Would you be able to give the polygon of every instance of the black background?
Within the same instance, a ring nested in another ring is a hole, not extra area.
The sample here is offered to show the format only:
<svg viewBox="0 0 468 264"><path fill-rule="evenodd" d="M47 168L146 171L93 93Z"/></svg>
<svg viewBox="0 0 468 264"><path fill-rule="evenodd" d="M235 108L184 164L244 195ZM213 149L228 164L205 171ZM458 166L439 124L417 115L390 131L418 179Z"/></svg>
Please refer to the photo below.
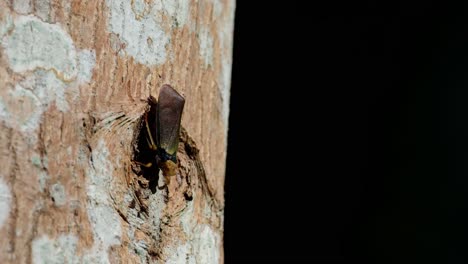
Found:
<svg viewBox="0 0 468 264"><path fill-rule="evenodd" d="M464 3L444 4L427 1L297 1L248 1L238 0L236 12L226 184L225 233L225 263L236 263L265 261L325 263L468 263L467 227L468 165L468 103L468 17Z"/></svg>

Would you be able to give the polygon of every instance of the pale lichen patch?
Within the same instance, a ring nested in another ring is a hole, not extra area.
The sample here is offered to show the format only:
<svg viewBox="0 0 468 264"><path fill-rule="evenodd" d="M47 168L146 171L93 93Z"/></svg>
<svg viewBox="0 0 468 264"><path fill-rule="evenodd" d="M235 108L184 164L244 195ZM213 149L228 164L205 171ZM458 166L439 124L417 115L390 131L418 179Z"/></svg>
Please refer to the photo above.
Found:
<svg viewBox="0 0 468 264"><path fill-rule="evenodd" d="M17 1L12 1L12 6L14 11L19 14L27 14L32 12L33 10L32 0L19 0Z"/></svg>
<svg viewBox="0 0 468 264"><path fill-rule="evenodd" d="M37 96L31 91L18 84L15 87L2 89L0 91L0 121L3 121L6 126L31 136L28 139L31 143L36 141L37 137L36 133L34 133L39 126L43 110L42 104Z"/></svg>
<svg viewBox="0 0 468 264"><path fill-rule="evenodd" d="M175 264L184 263L193 264L197 263L194 256L192 255L190 243L185 243L180 245L179 245L173 252L166 261L165 263L168 264Z"/></svg>
<svg viewBox="0 0 468 264"><path fill-rule="evenodd" d="M206 219L210 219L212 216L212 209L209 204L208 201L204 201L205 205L203 207L203 215Z"/></svg>
<svg viewBox="0 0 468 264"><path fill-rule="evenodd" d="M220 61L221 59L221 70L218 76L218 80L219 86L222 102L222 115L224 123L227 128L228 124L230 96L231 77L232 65L232 39L234 27L234 16L235 6L230 7L230 6L226 9L230 11L226 17L219 17L225 21L225 22L223 27L217 30L217 34L221 52ZM223 4L219 2L221 1L214 0L215 13L221 14L221 11L216 11ZM229 1L227 5L235 5L235 1Z"/></svg>
<svg viewBox="0 0 468 264"><path fill-rule="evenodd" d="M56 183L49 187L49 192L53 200L53 201L56 206L60 206L65 205L66 201L66 198L65 189L63 185L59 183Z"/></svg>
<svg viewBox="0 0 468 264"><path fill-rule="evenodd" d="M106 2L110 11L108 21L108 30L118 35L124 45L126 53L140 63L150 66L163 64L166 60L166 46L169 42L169 38L155 18L158 14L158 10L155 6L154 2L147 2L138 4L136 14L132 6L131 1L118 0L114 1L108 0ZM150 10L142 13L141 10ZM150 37L151 42L147 41ZM120 55L124 54L119 52Z"/></svg>
<svg viewBox="0 0 468 264"><path fill-rule="evenodd" d="M69 81L75 78L77 73L76 52L70 35L62 29L59 25L46 23L33 16L18 16L14 22L14 28L10 34L4 36L1 43L5 50L9 62L9 66L16 72L20 73L40 68L53 71L57 74L58 78Z"/></svg>
<svg viewBox="0 0 468 264"><path fill-rule="evenodd" d="M96 62L96 55L94 50L81 50L78 54L78 74L77 79L79 83L89 83L91 80L93 72Z"/></svg>
<svg viewBox="0 0 468 264"><path fill-rule="evenodd" d="M119 215L114 208L108 191L112 184L112 174L114 170L113 164L109 161L110 153L103 140L99 140L92 153L92 160L86 173L87 177L86 186L88 197L88 202L87 209L89 220L93 230L95 242L91 251L87 257L92 260L97 258L102 260L102 263L108 263L108 250L111 246L120 245L122 233Z"/></svg>
<svg viewBox="0 0 468 264"><path fill-rule="evenodd" d="M205 67L207 67L213 64L213 46L214 41L209 29L210 28L204 27L202 27L198 37L200 49L200 55L203 59Z"/></svg>
<svg viewBox="0 0 468 264"><path fill-rule="evenodd" d="M42 166L42 162L40 156L36 154L33 154L31 158L31 161L33 165L39 168L40 168L44 167Z"/></svg>
<svg viewBox="0 0 468 264"><path fill-rule="evenodd" d="M42 104L45 110L51 103L55 102L56 107L61 111L65 112L69 110L69 105L66 96L66 91L69 86L61 80L57 78L57 76L50 71L38 70L32 75L30 75L23 81L21 83L24 87L32 91L38 98Z"/></svg>
<svg viewBox="0 0 468 264"><path fill-rule="evenodd" d="M173 25L176 27L184 27L189 19L190 12L190 2L187 0L162 0L161 3L161 11L173 19L174 23Z"/></svg>
<svg viewBox="0 0 468 264"><path fill-rule="evenodd" d="M21 83L24 87L33 92L42 103L43 107L46 108L54 102L56 106L60 111L65 112L69 110L69 99L75 99L76 95L71 98L67 98L67 94L76 94L76 85L83 83L90 82L95 63L95 56L94 51L83 50L79 54L79 69L77 77L77 82L75 83L68 84L57 78L55 74L50 71L39 70L35 71L33 75L28 75Z"/></svg>
<svg viewBox="0 0 468 264"><path fill-rule="evenodd" d="M95 236L100 241L104 247L108 247L114 245L119 245L121 238L121 233L120 220L115 210L111 206L105 205L96 204L89 206L88 212Z"/></svg>
<svg viewBox="0 0 468 264"><path fill-rule="evenodd" d="M149 217L151 221L151 225L153 226L156 231L159 226L160 226L161 222L161 218L163 214L163 212L166 206L165 199L163 192L158 192L155 194L150 196L148 202L149 202L148 209ZM159 229L156 233L155 231L155 236L159 237Z"/></svg>
<svg viewBox="0 0 468 264"><path fill-rule="evenodd" d="M1 228L8 218L9 216L11 205L11 194L9 186L4 182L2 178L0 178L0 228Z"/></svg>
<svg viewBox="0 0 468 264"><path fill-rule="evenodd" d="M71 98L67 97L67 92L73 92L67 84L57 78L55 74L49 71L37 70L34 74L30 74L24 79L13 87L7 87L4 89L0 90L0 121L4 121L7 126L21 132L27 136L28 142L33 143L37 141L37 130L42 119L42 115L53 102L59 111L65 112L69 110L69 102Z"/></svg>
<svg viewBox="0 0 468 264"><path fill-rule="evenodd" d="M230 107L230 97L231 75L231 66L232 64L229 57L228 59L222 60L221 65L221 71L219 79L219 88L222 102L222 115L223 121L226 127L228 126L229 113Z"/></svg>
<svg viewBox="0 0 468 264"><path fill-rule="evenodd" d="M35 15L41 18L43 21L50 22L50 16L51 0L41 0L39 1L35 1Z"/></svg>
<svg viewBox="0 0 468 264"><path fill-rule="evenodd" d="M133 247L132 249L138 256L140 260L140 263L147 263L149 262L148 251L149 247L145 240L138 240L132 237L133 244L132 242Z"/></svg>
<svg viewBox="0 0 468 264"><path fill-rule="evenodd" d="M219 17L222 13L224 6L223 1L221 0L212 0L213 2L214 15L215 17Z"/></svg>
<svg viewBox="0 0 468 264"><path fill-rule="evenodd" d="M187 206L183 213L182 213L180 218L180 222L182 229L186 235L186 236L190 237L192 233L192 231L196 224L196 222L194 218L194 208L193 201L189 201L191 202L188 202Z"/></svg>
<svg viewBox="0 0 468 264"><path fill-rule="evenodd" d="M53 102L60 111L64 112L69 110L69 102L76 98L77 89L72 89L83 83L90 83L96 60L95 50L82 50L77 53L70 37L59 25L46 23L32 16L18 16L14 21L14 26L9 26L10 16L7 14L0 25L0 33L5 35L1 40L0 44L5 48L5 53L8 59L9 65L14 71L25 75L25 79L20 82L21 86L33 93L42 105L41 112L45 111L48 106ZM73 95L71 98L67 98L67 93Z"/></svg>
<svg viewBox="0 0 468 264"><path fill-rule="evenodd" d="M219 234L208 225L204 224L199 224L189 223L189 228L184 228L184 232L187 236L187 242L179 244L176 247L167 249L168 258L166 263L200 263L215 264L219 263L220 257L220 253L219 249L221 241ZM186 216L189 217L190 213Z"/></svg>
<svg viewBox="0 0 468 264"><path fill-rule="evenodd" d="M81 263L81 258L76 254L77 250L78 238L73 235L60 235L57 239L53 239L46 236L42 236L33 240L32 245L32 263L37 264L51 264L74 263Z"/></svg>
<svg viewBox="0 0 468 264"><path fill-rule="evenodd" d="M232 39L234 27L235 1L226 1L212 0L215 18L217 21L214 32L215 36L216 49L219 51L216 58L218 60L215 64L218 68L216 69L217 75L217 86L220 92L221 102L221 107L220 111L222 115L223 122L226 128L228 124L229 109L230 97L231 71L232 67ZM200 43L200 52L202 55L202 46Z"/></svg>
<svg viewBox="0 0 468 264"><path fill-rule="evenodd" d="M147 216L141 214L141 208L137 198L134 193L134 190L129 189L128 193L125 194L123 203L127 206L132 203L137 203L136 207L128 208L126 210L126 218L129 225L126 234L131 243L129 243L127 249L129 254L138 256L140 263L147 263L149 260L149 253L151 246L151 240L159 241L160 233L161 218L163 214L163 211L166 206L164 192L159 192L149 195L147 202L148 202ZM152 235L148 237L141 232L141 230L148 230L146 231Z"/></svg>
<svg viewBox="0 0 468 264"><path fill-rule="evenodd" d="M193 251L196 258L196 263L217 264L220 258L219 245L220 241L219 236L210 226L206 225L200 225L195 232L198 234L193 244Z"/></svg>

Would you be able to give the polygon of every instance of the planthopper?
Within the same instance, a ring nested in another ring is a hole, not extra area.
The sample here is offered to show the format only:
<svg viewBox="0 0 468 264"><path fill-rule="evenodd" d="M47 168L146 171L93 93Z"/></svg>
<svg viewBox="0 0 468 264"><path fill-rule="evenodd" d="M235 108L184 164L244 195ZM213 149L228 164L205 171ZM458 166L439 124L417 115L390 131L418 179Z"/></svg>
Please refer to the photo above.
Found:
<svg viewBox="0 0 468 264"><path fill-rule="evenodd" d="M185 99L174 89L168 84L162 86L157 102L154 97L150 96L149 100L150 106L150 111L145 114L144 118L147 135L146 139L152 154L152 161L146 163L136 162L136 163L148 168L155 164L162 172L164 176L166 185L169 183L169 177L176 175L177 163L177 155L182 114L185 102Z"/></svg>

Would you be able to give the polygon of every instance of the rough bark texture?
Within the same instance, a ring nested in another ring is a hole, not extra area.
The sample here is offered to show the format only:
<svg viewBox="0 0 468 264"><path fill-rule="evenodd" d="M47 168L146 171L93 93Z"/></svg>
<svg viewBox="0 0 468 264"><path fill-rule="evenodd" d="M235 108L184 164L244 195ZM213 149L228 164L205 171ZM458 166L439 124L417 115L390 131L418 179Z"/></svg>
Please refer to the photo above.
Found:
<svg viewBox="0 0 468 264"><path fill-rule="evenodd" d="M223 263L223 193L231 61L234 0L108 0L100 1L38 0L0 0L0 263ZM142 175L131 160L137 158L142 114L149 109L147 99L150 94L156 97L162 84L170 84L186 98L178 155L179 164L177 181L172 179L167 189L153 188L161 183L161 177Z"/></svg>

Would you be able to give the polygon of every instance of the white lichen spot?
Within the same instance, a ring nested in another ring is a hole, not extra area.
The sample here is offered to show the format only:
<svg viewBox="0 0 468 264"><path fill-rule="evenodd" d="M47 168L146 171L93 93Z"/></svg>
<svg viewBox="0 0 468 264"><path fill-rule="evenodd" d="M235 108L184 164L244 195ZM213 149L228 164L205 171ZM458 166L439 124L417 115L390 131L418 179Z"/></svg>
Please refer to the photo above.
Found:
<svg viewBox="0 0 468 264"><path fill-rule="evenodd" d="M65 96L67 85L55 76L56 75L49 71L47 72L41 70L36 72L36 83L34 87L35 94L38 94L42 102L47 106L54 101L56 106L60 111L65 112L69 110L69 106Z"/></svg>
<svg viewBox="0 0 468 264"><path fill-rule="evenodd" d="M0 120L4 120L6 125L29 135L28 142L35 143L38 133L33 133L38 127L42 114L51 104L55 104L58 110L65 112L69 110L69 102L73 102L79 94L77 88L81 83L90 82L95 64L95 52L91 50L82 50L77 55L71 37L58 25L48 24L32 16L18 16L10 27L8 21L12 21L9 16L4 16L0 29L0 33L6 35L0 39L0 45L4 47L11 68L16 72L22 73L26 76L13 89L0 91ZM9 35L4 33L11 29Z"/></svg>
<svg viewBox="0 0 468 264"><path fill-rule="evenodd" d="M91 251L83 256L83 260L79 263L92 264L107 264L111 263L107 255L107 252L100 251L98 252L95 248Z"/></svg>
<svg viewBox="0 0 468 264"><path fill-rule="evenodd" d="M80 258L77 254L77 247L78 239L76 236L67 234L68 235L61 235L56 239L52 239L46 236L42 236L33 240L31 247L32 247L32 262L35 264L47 264L78 263L82 263Z"/></svg>
<svg viewBox="0 0 468 264"><path fill-rule="evenodd" d="M212 210L208 202L209 201L205 201L203 209L203 215L206 219L210 219L212 215Z"/></svg>
<svg viewBox="0 0 468 264"><path fill-rule="evenodd" d="M78 73L76 77L76 82L67 84L60 79L51 71L37 70L32 74L28 75L20 84L35 95L42 104L42 112L46 110L53 102L59 111L66 112L69 110L69 102L73 102L77 98L78 94L77 84L78 85L91 82L92 74L95 64L95 52L88 50L81 50L78 55L79 60L78 69Z"/></svg>
<svg viewBox="0 0 468 264"><path fill-rule="evenodd" d="M27 89L33 92L38 99L41 103L43 110L45 110L48 106L54 102L56 106L60 111L65 112L69 110L69 106L66 97L66 91L69 86L61 80L53 73L50 71L38 70L32 75L28 75L20 84Z"/></svg>
<svg viewBox="0 0 468 264"><path fill-rule="evenodd" d="M195 231L198 235L193 243L193 248L194 254L196 258L196 263L204 263L208 264L212 263L215 264L219 263L220 253L219 249L219 245L220 241L219 236L216 232L207 225L202 225L197 227L198 230Z"/></svg>
<svg viewBox="0 0 468 264"><path fill-rule="evenodd" d="M223 10L223 1L221 0L213 0L213 5L214 15L217 19L220 16Z"/></svg>
<svg viewBox="0 0 468 264"><path fill-rule="evenodd" d="M149 263L148 257L149 257L148 251L149 247L147 243L145 241L141 240L137 240L133 241L132 239L133 243L133 248L134 252L138 255L140 259L140 263Z"/></svg>
<svg viewBox="0 0 468 264"><path fill-rule="evenodd" d="M169 38L161 28L155 17L157 17L158 9L153 2L145 2L141 4L148 5L143 8L150 10L142 15L141 13L136 14L131 5L132 1L120 0L107 0L106 2L110 12L108 22L108 27L109 31L119 36L125 47L125 52L132 57L138 62L149 66L163 64L166 60L166 46L169 42ZM137 9L142 10L142 6ZM148 41L149 38L153 41Z"/></svg>
<svg viewBox="0 0 468 264"><path fill-rule="evenodd" d="M81 83L89 83L91 80L96 61L96 55L94 50L81 50L78 54L79 65L78 66L78 73L77 80Z"/></svg>
<svg viewBox="0 0 468 264"><path fill-rule="evenodd" d="M188 243L184 243L186 244L179 245L169 257L166 261L166 264L175 264L184 263L193 264L198 263L195 261L195 257L191 254L191 245Z"/></svg>
<svg viewBox="0 0 468 264"><path fill-rule="evenodd" d="M34 5L35 11L35 15L41 18L43 21L50 22L50 0L43 0L39 1L35 1L35 7Z"/></svg>
<svg viewBox="0 0 468 264"><path fill-rule="evenodd" d="M87 210L89 219L93 230L95 243L88 257L92 259L96 256L104 263L109 263L107 250L111 246L120 244L122 231L121 228L119 215L114 208L108 191L112 184L112 173L114 169L112 164L109 160L110 153L103 140L100 140L97 145L93 150L92 155L92 161L87 172L87 187L88 201Z"/></svg>
<svg viewBox="0 0 468 264"><path fill-rule="evenodd" d="M180 244L175 248L169 250L169 258L167 263L219 263L220 255L220 244L221 242L220 235L208 225L204 224L200 225L193 217L194 212L193 203L189 203L180 218L180 224L188 242L184 244Z"/></svg>
<svg viewBox="0 0 468 264"><path fill-rule="evenodd" d="M142 217L139 205L133 208L128 208L126 211L126 216L129 226L126 233L128 238L131 243L128 244L127 249L129 254L132 255L136 254L139 258L141 263L151 263L148 251L150 247L146 241L135 237L135 231L145 229L152 235L152 239L157 240L159 239L160 231L160 220L163 210L166 205L164 201L164 196L163 192L157 192L149 196L149 200L148 217ZM127 206L136 199L135 195L130 188L124 196L124 206Z"/></svg>
<svg viewBox="0 0 468 264"><path fill-rule="evenodd" d="M56 206L61 206L65 204L66 202L66 198L65 189L63 185L59 183L57 183L50 186L49 191L52 198Z"/></svg>
<svg viewBox="0 0 468 264"><path fill-rule="evenodd" d="M174 22L174 26L179 27L183 27L187 22L189 18L190 4L189 0L162 0L161 3L161 11L166 15L167 15L172 18Z"/></svg>
<svg viewBox="0 0 468 264"><path fill-rule="evenodd" d="M223 60L221 62L221 72L219 80L219 87L222 103L222 115L223 121L226 128L228 125L229 114L230 106L230 98L231 76L231 70L232 64L230 58L229 59Z"/></svg>
<svg viewBox="0 0 468 264"><path fill-rule="evenodd" d="M15 27L11 34L7 35L3 38L1 43L5 50L11 68L16 72L23 72L39 68L54 71L60 79L68 81L76 77L77 72L76 53L71 37L58 25L46 23L33 16L18 16L14 23Z"/></svg>
<svg viewBox="0 0 468 264"><path fill-rule="evenodd" d="M12 1L13 3L13 9L16 13L23 14L27 14L31 12L32 12L32 0L15 0L17 1Z"/></svg>
<svg viewBox="0 0 468 264"><path fill-rule="evenodd" d="M6 183L4 182L2 178L0 178L0 228L1 228L8 218L9 216L11 205L11 196L10 189Z"/></svg>
<svg viewBox="0 0 468 264"><path fill-rule="evenodd" d="M223 121L226 127L228 124L230 97L230 85L231 79L232 57L232 38L234 18L234 13L232 10L228 17L222 17L218 18L222 21L222 27L216 31L221 51L221 68L217 80L218 85L221 97L221 107L220 111L222 114ZM214 40L209 27L202 27L199 33L198 37L200 50L199 51L200 55L203 59L205 67L208 67L213 64L214 57ZM215 16L221 15L223 5L220 1L214 0Z"/></svg>
<svg viewBox="0 0 468 264"><path fill-rule="evenodd" d="M151 223L154 227L158 227L160 226L161 216L163 215L163 211L166 206L164 192L158 192L154 195L151 195L149 198L148 208L149 216L152 222ZM159 236L159 230L156 235Z"/></svg>
<svg viewBox="0 0 468 264"><path fill-rule="evenodd" d="M67 150L67 155L71 156L73 151L73 149L70 145L68 148L67 146L66 152Z"/></svg>
<svg viewBox="0 0 468 264"><path fill-rule="evenodd" d="M191 236L193 228L196 226L196 221L193 215L194 211L193 200L190 202L188 202L187 206L182 214L181 213L180 222L181 226L185 234L189 237Z"/></svg>
<svg viewBox="0 0 468 264"><path fill-rule="evenodd" d="M188 217L190 217L193 212L182 216L187 219L181 219L184 232L187 236L187 242L180 244L173 248L167 248L169 257L166 263L201 263L214 264L219 263L220 257L220 246L221 240L219 234L214 231L209 225L203 224L201 225L191 221L188 221Z"/></svg>
<svg viewBox="0 0 468 264"><path fill-rule="evenodd" d="M109 206L99 205L94 205L88 211L90 215L90 220L92 224L94 233L95 235L103 245L103 246L108 247L114 245L119 245L121 238L121 232L120 221L116 212L113 208Z"/></svg>
<svg viewBox="0 0 468 264"><path fill-rule="evenodd" d="M86 164L89 166L86 172L86 192L88 196L87 211L93 234L94 242L91 248L83 250L78 255L77 248L78 239L73 235L69 234L60 236L56 239L52 239L46 236L35 239L32 244L32 258L33 263L49 263L53 264L58 263L101 263L105 264L110 263L108 250L112 246L121 244L121 228L119 215L114 208L108 191L112 184L112 173L114 169L111 161L109 161L110 153L102 139L93 150L92 155L92 162ZM61 183L56 183L49 187L49 191L56 205L64 205L66 202L65 188ZM71 200L70 203L70 208L78 208L79 202ZM142 243L139 247L144 248L146 244ZM44 159L42 162L45 167L46 162ZM39 163L38 159L35 163Z"/></svg>
<svg viewBox="0 0 468 264"><path fill-rule="evenodd" d="M229 6L225 7L231 12L226 16L221 18L223 22L221 24L224 26L217 30L217 34L221 51L221 70L218 76L218 80L219 86L222 102L222 114L224 123L227 128L228 122L229 111L230 93L231 79L232 59L232 42L234 26L234 14L235 6ZM227 5L235 5L235 1L229 1ZM218 2L215 0L215 9Z"/></svg>
<svg viewBox="0 0 468 264"><path fill-rule="evenodd" d="M40 156L36 154L33 154L31 158L31 160L32 164L39 168L42 168L42 164Z"/></svg>
<svg viewBox="0 0 468 264"><path fill-rule="evenodd" d="M206 67L213 64L213 38L208 28L204 27L202 27L201 31L198 38L199 42L200 50L200 56L203 58L205 66Z"/></svg>
<svg viewBox="0 0 468 264"><path fill-rule="evenodd" d="M37 96L31 91L18 84L12 89L4 89L0 90L0 120L3 121L6 126L20 131L31 136L27 139L32 142L36 141L37 137L36 133L32 133L38 128L43 111L42 104Z"/></svg>

